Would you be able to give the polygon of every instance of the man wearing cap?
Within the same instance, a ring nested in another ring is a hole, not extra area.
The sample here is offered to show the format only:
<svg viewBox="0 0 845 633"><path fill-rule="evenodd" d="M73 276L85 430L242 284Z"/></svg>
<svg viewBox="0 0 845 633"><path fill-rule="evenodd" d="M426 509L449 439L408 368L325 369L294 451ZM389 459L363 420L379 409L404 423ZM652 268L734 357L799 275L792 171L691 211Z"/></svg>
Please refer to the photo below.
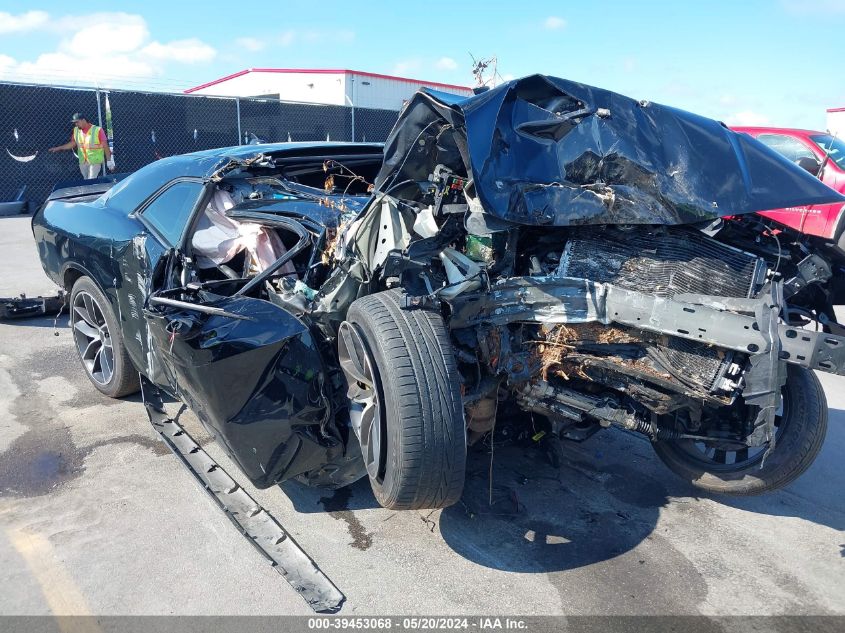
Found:
<svg viewBox="0 0 845 633"><path fill-rule="evenodd" d="M99 177L104 162L109 170L114 170L115 166L104 130L100 127L92 124L80 113L75 113L72 118L74 127L70 142L50 148L48 152L55 152L76 149L79 160L80 171L84 179L93 179Z"/></svg>

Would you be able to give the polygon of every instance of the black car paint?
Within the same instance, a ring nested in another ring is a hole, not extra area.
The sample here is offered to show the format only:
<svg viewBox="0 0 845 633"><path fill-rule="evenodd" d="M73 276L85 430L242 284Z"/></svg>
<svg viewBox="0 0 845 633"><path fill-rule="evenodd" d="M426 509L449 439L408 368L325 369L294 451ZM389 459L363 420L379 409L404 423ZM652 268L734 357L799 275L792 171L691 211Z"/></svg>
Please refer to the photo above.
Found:
<svg viewBox="0 0 845 633"><path fill-rule="evenodd" d="M176 393L227 448L254 485L262 489L284 478L286 473L299 474L321 468L343 449L340 440L320 431L330 423L333 410L327 394L326 374L320 353L307 326L285 310L266 301L247 297L221 297L213 306L247 319L200 315L190 310L147 311L147 320L152 338L165 368L169 390ZM175 323L187 328L173 336Z"/></svg>
<svg viewBox="0 0 845 633"><path fill-rule="evenodd" d="M475 189L490 217L509 223L551 225L635 223L680 224L786 205L784 199L799 204L845 200L761 145L735 135L716 122L661 106L640 104L619 95L560 80L536 76L507 84L460 103L456 98L423 91L405 109L387 144L387 158L375 184L385 192L398 181L427 182L431 165L442 163L475 178ZM249 320L206 315L178 308L149 307L148 300L169 250L132 213L153 193L177 178L200 178L213 183L226 168L234 172L261 154L275 157L322 156L381 151L378 146L354 144L283 144L220 149L165 159L135 173L97 201L74 204L55 200L34 216L33 226L46 272L64 286L68 266L91 276L113 303L126 339L138 341L131 360L153 381L183 399L216 434L257 487L295 476L342 485L361 474L352 442L344 444L336 424L338 387L328 376L334 362L326 344L311 333L307 322L266 301L244 296L217 297L210 303ZM250 210L302 218L302 222L325 225L321 202L304 192L300 201L258 205ZM561 115L551 99L571 105ZM673 169L684 166L683 178L674 180ZM776 178L768 189L759 179L770 176ZM450 125L458 133L441 135ZM409 160L412 153L429 155Z"/></svg>
<svg viewBox="0 0 845 633"><path fill-rule="evenodd" d="M427 89L420 90L404 109L385 146L385 161L375 185L381 192L402 181L425 181L433 165L442 164L472 179L484 211L496 220L525 225L554 226L625 224L678 225L714 220L720 217L794 206L845 202L845 198L749 135L733 132L717 121L656 103L639 102L613 92L553 77L535 75L507 82L475 97L463 98Z"/></svg>
<svg viewBox="0 0 845 633"><path fill-rule="evenodd" d="M79 275L89 276L104 292L120 322L121 332L133 364L154 383L186 402L218 438L256 486L265 487L297 475L329 485L343 485L360 476L356 454L330 424L336 412L324 366L325 349L316 344L307 324L270 302L248 297L217 297L220 306L233 313L249 315L248 320L236 320L172 308L149 307L148 300L164 280L169 255L184 244L170 245L143 223L143 207L174 181L197 178L211 183L225 167L234 170L261 154L290 159L319 160L326 154L340 158L350 153L380 156L380 144L285 144L226 148L164 159L136 172L98 198L89 200L83 187L76 192L84 201L53 199L34 215L32 225L44 271L58 284L69 288ZM315 196L301 195L300 199L248 207L326 225L328 210ZM175 323L183 328L190 322L194 329L174 335ZM204 198L200 197L194 216L203 208Z"/></svg>

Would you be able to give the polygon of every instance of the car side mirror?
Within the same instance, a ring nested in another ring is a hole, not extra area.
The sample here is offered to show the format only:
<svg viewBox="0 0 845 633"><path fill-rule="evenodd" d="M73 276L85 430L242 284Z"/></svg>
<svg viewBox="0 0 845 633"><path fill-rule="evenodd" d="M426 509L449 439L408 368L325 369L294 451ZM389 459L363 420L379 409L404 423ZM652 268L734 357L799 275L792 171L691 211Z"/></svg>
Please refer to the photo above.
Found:
<svg viewBox="0 0 845 633"><path fill-rule="evenodd" d="M805 156L800 158L796 161L797 165L813 175L814 176L818 176L821 164L816 158L812 157Z"/></svg>

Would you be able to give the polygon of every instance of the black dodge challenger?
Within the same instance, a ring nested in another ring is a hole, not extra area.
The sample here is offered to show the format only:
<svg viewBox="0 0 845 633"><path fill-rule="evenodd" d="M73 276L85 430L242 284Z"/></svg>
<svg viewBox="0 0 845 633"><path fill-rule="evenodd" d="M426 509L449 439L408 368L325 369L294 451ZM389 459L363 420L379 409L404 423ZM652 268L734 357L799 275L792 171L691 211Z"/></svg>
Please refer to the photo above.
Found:
<svg viewBox="0 0 845 633"><path fill-rule="evenodd" d="M830 286L845 258L836 245L796 233L753 212L845 200L803 170L749 137L701 116L539 74L505 84L469 99L423 90L406 106L384 148L371 144L268 144L219 149L160 160L113 185L94 184L56 191L32 221L44 269L70 293L70 322L81 363L96 388L113 398L130 394L147 380L190 406L258 488L296 477L312 485L338 487L368 475L378 502L389 508L444 507L461 497L467 447L495 430L497 416L534 434L539 425L551 441L582 441L610 425L645 434L668 467L702 489L735 494L755 494L787 485L812 463L825 437L828 405L813 370L845 374L845 332L834 317Z"/></svg>

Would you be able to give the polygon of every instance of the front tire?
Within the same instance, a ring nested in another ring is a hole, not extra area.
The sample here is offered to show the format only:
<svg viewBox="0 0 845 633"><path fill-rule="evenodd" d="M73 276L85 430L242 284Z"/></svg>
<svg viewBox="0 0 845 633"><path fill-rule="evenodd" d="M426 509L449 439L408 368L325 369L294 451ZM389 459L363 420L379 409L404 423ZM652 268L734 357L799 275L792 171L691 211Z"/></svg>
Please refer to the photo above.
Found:
<svg viewBox="0 0 845 633"><path fill-rule="evenodd" d="M338 337L340 363L348 381L352 423L360 429L362 449L374 495L382 506L392 509L442 508L454 504L460 498L464 484L466 461L466 435L459 376L448 331L441 315L437 311L423 309L403 310L400 306L400 292L386 291L358 299L351 305Z"/></svg>
<svg viewBox="0 0 845 633"><path fill-rule="evenodd" d="M78 355L88 378L101 393L112 398L118 398L135 393L140 389L139 376L127 354L118 322L109 301L98 287L89 277L83 276L74 283L70 298L70 325Z"/></svg>
<svg viewBox="0 0 845 633"><path fill-rule="evenodd" d="M663 441L653 444L655 452L672 471L698 488L714 493L742 496L762 494L780 489L795 480L813 463L821 448L827 431L828 415L827 401L822 386L813 372L805 368L789 365L786 383L782 392L782 409L776 420L776 441L774 450L763 459L766 447L762 447L752 456L747 448L732 451L708 449L690 440Z"/></svg>

